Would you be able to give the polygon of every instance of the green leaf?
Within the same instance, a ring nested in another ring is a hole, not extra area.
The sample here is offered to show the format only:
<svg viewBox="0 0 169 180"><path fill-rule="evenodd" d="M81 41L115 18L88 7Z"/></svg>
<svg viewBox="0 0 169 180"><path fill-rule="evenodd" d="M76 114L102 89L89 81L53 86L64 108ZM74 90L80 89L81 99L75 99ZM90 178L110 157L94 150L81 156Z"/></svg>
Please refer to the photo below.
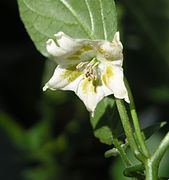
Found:
<svg viewBox="0 0 169 180"><path fill-rule="evenodd" d="M117 148L113 148L111 149L106 151L104 155L106 157L104 158L109 158L110 157L119 155L119 152Z"/></svg>
<svg viewBox="0 0 169 180"><path fill-rule="evenodd" d="M120 154L119 150L117 148L113 148L108 150L104 153L104 155L107 159L108 158L112 156L116 156ZM120 142L119 140L121 148L124 150L125 153L128 147L129 147L129 143L127 142L123 143L122 141Z"/></svg>
<svg viewBox="0 0 169 180"><path fill-rule="evenodd" d="M114 144L112 142L113 136L118 136L121 131L122 130L120 120L119 122L117 117L116 119L114 108L115 106L115 102L113 98L107 97L106 97L99 103L95 111L94 117L91 117L91 123L94 130L94 134L101 142L106 144L110 145Z"/></svg>
<svg viewBox="0 0 169 180"><path fill-rule="evenodd" d="M113 140L113 136L111 130L108 126L104 126L102 127L101 127L98 129L94 131L94 133L95 137L99 138L100 142L104 143L105 144L112 145L113 143L112 138Z"/></svg>
<svg viewBox="0 0 169 180"><path fill-rule="evenodd" d="M144 129L142 129L143 134L146 140L147 139L151 137L151 136L161 128L167 124L167 122L160 122L158 123L157 123L148 127Z"/></svg>
<svg viewBox="0 0 169 180"><path fill-rule="evenodd" d="M48 38L53 38L54 34L60 31L62 31L71 36L75 38L105 39L112 40L114 35L117 30L117 21L115 5L113 0L18 0L20 14L26 28L30 36L38 50L44 55L47 56L47 53L45 47L46 42Z"/></svg>

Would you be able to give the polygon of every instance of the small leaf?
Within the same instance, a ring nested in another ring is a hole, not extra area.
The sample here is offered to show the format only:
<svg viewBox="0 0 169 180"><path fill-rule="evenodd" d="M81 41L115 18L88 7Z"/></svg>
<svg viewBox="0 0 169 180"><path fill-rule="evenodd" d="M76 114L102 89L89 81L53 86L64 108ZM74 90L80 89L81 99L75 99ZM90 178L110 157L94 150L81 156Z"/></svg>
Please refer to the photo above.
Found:
<svg viewBox="0 0 169 180"><path fill-rule="evenodd" d="M120 154L117 148L113 148L111 149L106 151L104 155L107 159L108 158L112 156L116 156ZM119 140L121 148L124 150L125 153L127 149L129 145L129 143L128 142L122 143L124 142L120 141Z"/></svg>
<svg viewBox="0 0 169 180"><path fill-rule="evenodd" d="M106 97L99 103L95 111L95 113L94 117L91 117L91 123L94 130L94 134L101 142L106 144L111 145L113 144L112 139L113 141L113 136L118 136L121 132L122 130L120 121L117 120L119 119L115 117L115 110L114 112L115 103L114 99L110 97Z"/></svg>
<svg viewBox="0 0 169 180"><path fill-rule="evenodd" d="M62 31L67 34L75 38L105 39L112 40L117 29L117 20L116 13L115 4L113 0L18 0L20 14L26 28L31 38L35 44L37 48L43 55L47 56L45 45L48 38L53 38L54 34L60 31Z"/></svg>
<svg viewBox="0 0 169 180"><path fill-rule="evenodd" d="M113 140L112 142L113 136L111 130L108 126L105 126L101 127L99 129L95 130L94 135L98 138L99 138L101 142L106 144L111 145L113 144Z"/></svg>
<svg viewBox="0 0 169 180"><path fill-rule="evenodd" d="M96 108L94 115L95 116L91 118L91 123L94 130L94 135L103 143L110 145L112 144L113 135L112 134L111 127L113 119L115 101L111 98L107 97L100 102Z"/></svg>
<svg viewBox="0 0 169 180"><path fill-rule="evenodd" d="M142 129L143 134L146 140L147 139L151 137L151 136L161 128L167 124L167 122L160 122L158 123L157 123L148 127L144 129Z"/></svg>
<svg viewBox="0 0 169 180"><path fill-rule="evenodd" d="M113 148L111 149L106 151L104 155L107 159L108 158L110 157L119 155L119 152L117 148Z"/></svg>

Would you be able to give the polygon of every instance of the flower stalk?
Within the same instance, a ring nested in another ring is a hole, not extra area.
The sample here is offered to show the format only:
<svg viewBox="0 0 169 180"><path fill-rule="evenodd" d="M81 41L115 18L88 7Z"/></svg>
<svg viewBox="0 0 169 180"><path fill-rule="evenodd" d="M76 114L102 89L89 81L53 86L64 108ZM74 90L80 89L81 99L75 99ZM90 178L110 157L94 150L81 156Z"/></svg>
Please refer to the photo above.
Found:
<svg viewBox="0 0 169 180"><path fill-rule="evenodd" d="M136 157L139 161L143 162L145 161L145 157L140 151L135 140L131 126L129 120L127 112L125 108L125 106L123 102L123 100L117 99L116 98L116 103L117 107L121 120L125 133L126 136L132 151Z"/></svg>
<svg viewBox="0 0 169 180"><path fill-rule="evenodd" d="M131 113L135 130L136 131L140 131L136 133L136 137L139 143L139 147L135 140L128 116L123 100L117 99L116 100L117 109L118 109L121 120L125 133L125 134L130 145L130 147L135 156L142 164L137 166L129 166L125 169L124 173L127 177L128 176L132 177L136 179L143 178L143 174L137 174L137 172L141 170L142 172L145 168L145 179L148 180L158 180L158 171L161 160L169 146L169 131L165 136L156 150L153 155L150 155L149 151L145 143L145 141L141 133L137 115L134 104L133 98L131 98L132 95L130 90L127 92L129 93L130 101L131 102L130 106ZM127 89L129 89L128 86L127 84Z"/></svg>
<svg viewBox="0 0 169 180"><path fill-rule="evenodd" d="M136 137L140 146L141 150L146 157L149 157L150 155L150 153L148 149L144 140L144 138L141 131L138 118L137 112L136 110L134 101L132 93L129 85L126 79L125 80L125 84L128 91L128 93L130 101L129 108L130 106L130 111L133 123L135 130Z"/></svg>
<svg viewBox="0 0 169 180"><path fill-rule="evenodd" d="M126 167L130 167L131 165L131 163L127 156L126 152L124 150L121 146L117 138L115 136L113 139L113 143L116 148L117 148L124 163Z"/></svg>

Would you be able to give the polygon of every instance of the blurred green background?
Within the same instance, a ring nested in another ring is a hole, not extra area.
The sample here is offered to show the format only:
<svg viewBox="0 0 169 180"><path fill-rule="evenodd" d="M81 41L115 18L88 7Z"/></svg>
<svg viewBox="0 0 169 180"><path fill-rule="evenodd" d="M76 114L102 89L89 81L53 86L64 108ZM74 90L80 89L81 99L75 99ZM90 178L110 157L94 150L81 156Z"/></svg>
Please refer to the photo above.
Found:
<svg viewBox="0 0 169 180"><path fill-rule="evenodd" d="M17 2L13 0L2 0L0 3L1 24L0 59L0 180L7 180L92 180L96 179L101 180L120 180L125 179L122 175L123 166L119 158L104 159L104 152L110 148L100 143L93 135L89 119L88 113L82 103L72 92L53 91L42 92L42 87L52 74L52 70L56 66L50 61L46 61L35 48L26 32L22 23L19 18ZM164 121L168 121L169 117L169 11L169 0L117 0L117 6L120 30L124 47L124 58L125 74L132 88L140 118L141 126L145 127L155 122ZM148 140L150 148L153 150L167 130L169 126L167 125L158 133ZM169 178L169 151L162 162L160 174Z"/></svg>

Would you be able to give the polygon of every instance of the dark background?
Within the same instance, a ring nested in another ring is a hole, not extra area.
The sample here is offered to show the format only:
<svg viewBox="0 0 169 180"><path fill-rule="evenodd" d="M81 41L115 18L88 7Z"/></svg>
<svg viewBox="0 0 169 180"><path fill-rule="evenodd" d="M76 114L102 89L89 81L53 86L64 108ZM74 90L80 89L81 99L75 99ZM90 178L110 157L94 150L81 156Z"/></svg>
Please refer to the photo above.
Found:
<svg viewBox="0 0 169 180"><path fill-rule="evenodd" d="M107 146L101 144L93 135L87 112L82 104L74 94L69 92L48 92L45 94L41 91L45 81L48 76L48 68L54 65L47 62L35 48L32 42L27 34L19 17L17 2L13 0L2 0L0 3L0 14L1 20L0 33L1 37L0 44L0 179L5 180L18 180L22 179L39 180L68 179L72 180L95 179L113 179L111 172L112 165L116 163L114 159L105 159L103 155L108 148ZM123 40L125 61L125 73L133 90L138 111L140 115L141 123L143 127L158 121L167 121L169 117L168 105L169 101L169 3L165 0L160 2L152 0L146 1L140 0L136 2L133 0L119 1L118 5L119 25ZM164 134L167 130L167 126L160 131Z"/></svg>

